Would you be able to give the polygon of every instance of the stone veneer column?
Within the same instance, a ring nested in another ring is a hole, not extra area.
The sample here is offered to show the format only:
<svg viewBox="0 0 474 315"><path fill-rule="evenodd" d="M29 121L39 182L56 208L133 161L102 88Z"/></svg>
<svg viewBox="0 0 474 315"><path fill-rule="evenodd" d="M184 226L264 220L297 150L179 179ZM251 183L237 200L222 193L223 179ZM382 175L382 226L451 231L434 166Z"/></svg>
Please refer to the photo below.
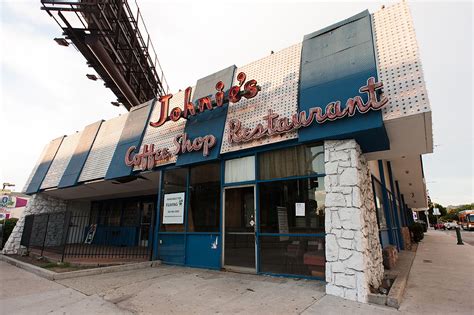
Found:
<svg viewBox="0 0 474 315"><path fill-rule="evenodd" d="M366 302L370 287L378 288L383 278L383 267L381 246L379 240L378 228L370 173L367 162L362 154L359 146L355 140L338 140L336 141L325 141L325 186L326 196L325 207L326 255L326 293L355 301Z"/></svg>
<svg viewBox="0 0 474 315"><path fill-rule="evenodd" d="M22 236L25 219L25 215L36 214L58 212L66 211L67 203L66 201L51 197L41 194L35 194L28 202L22 215L15 226L3 250L3 254L17 254L19 253L21 237Z"/></svg>

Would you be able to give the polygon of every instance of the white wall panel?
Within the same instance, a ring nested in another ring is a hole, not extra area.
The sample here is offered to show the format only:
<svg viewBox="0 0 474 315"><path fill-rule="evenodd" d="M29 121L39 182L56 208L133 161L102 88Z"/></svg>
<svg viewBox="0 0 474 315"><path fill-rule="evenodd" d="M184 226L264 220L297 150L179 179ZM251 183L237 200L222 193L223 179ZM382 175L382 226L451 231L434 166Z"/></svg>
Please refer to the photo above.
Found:
<svg viewBox="0 0 474 315"><path fill-rule="evenodd" d="M83 169L79 178L79 182L87 181L102 178L105 176L119 140L128 115L128 113L103 122L100 128L85 164Z"/></svg>
<svg viewBox="0 0 474 315"><path fill-rule="evenodd" d="M162 126L156 127L150 126L148 121L143 141L141 145L140 152L141 152L144 144L154 144L155 150L159 148L161 149L165 148L174 149L173 141L176 136L184 133L186 122L183 118L175 122L171 121L165 122ZM169 110L170 112L175 107L183 108L185 92L181 91L172 95L174 96L170 99ZM150 122L159 120L161 107L159 102L157 102L151 114ZM171 159L157 163L157 165L164 165L174 163L176 162L176 156L171 158ZM194 86L193 88L193 92L190 98L192 100L194 92ZM135 167L135 169L139 169L139 167Z"/></svg>
<svg viewBox="0 0 474 315"><path fill-rule="evenodd" d="M63 175L65 170L71 159L74 153L80 139L82 131L65 137L43 181L40 189L44 189L53 187L57 187Z"/></svg>
<svg viewBox="0 0 474 315"><path fill-rule="evenodd" d="M384 83L384 91L389 99L389 103L383 108L383 116L384 120L399 118L410 115L431 111L423 75L419 52L412 20L407 3L401 2L399 3L382 9L373 14L372 20L375 40L377 62L379 79Z"/></svg>
<svg viewBox="0 0 474 315"><path fill-rule="evenodd" d="M300 43L277 52L259 60L237 69L234 75L234 84L238 84L236 77L238 73L243 72L247 74L247 80L255 79L262 89L256 97L248 100L243 98L237 103L232 103L229 105L224 136L221 148L221 153L225 153L287 140L297 138L297 132L295 131L271 137L265 137L259 140L246 143L236 144L230 144L228 141L228 124L231 119L239 119L242 123L244 127L251 128L255 127L258 123L263 123L262 117L266 116L269 108L282 116L288 117L297 112L298 90L299 75L302 43Z"/></svg>

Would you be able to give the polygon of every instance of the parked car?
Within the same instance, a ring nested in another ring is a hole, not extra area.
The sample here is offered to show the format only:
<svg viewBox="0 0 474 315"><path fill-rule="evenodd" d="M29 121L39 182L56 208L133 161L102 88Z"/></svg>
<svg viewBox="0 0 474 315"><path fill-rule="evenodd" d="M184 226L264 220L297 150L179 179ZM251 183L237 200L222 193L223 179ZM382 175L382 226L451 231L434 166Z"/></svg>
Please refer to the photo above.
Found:
<svg viewBox="0 0 474 315"><path fill-rule="evenodd" d="M446 228L444 224L445 223L438 223L434 224L434 229L437 230L445 230Z"/></svg>
<svg viewBox="0 0 474 315"><path fill-rule="evenodd" d="M456 221L451 221L453 222L449 222L445 223L445 225L446 229L450 230L452 229L456 229L454 228L458 227L458 225Z"/></svg>

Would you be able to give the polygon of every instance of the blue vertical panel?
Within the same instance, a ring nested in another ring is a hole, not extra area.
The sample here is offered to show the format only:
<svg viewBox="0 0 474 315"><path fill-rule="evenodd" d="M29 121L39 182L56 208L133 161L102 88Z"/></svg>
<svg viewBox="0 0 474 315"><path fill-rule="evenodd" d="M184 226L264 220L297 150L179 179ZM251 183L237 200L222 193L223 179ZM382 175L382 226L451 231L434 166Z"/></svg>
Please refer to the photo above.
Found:
<svg viewBox="0 0 474 315"><path fill-rule="evenodd" d="M126 165L124 161L127 150L132 146L138 147L135 152L139 150L144 133L149 120L150 114L155 103L155 99L139 106L133 107L130 112L125 123L123 130L106 174L105 179L112 179L120 177L128 176L132 173L133 168Z"/></svg>
<svg viewBox="0 0 474 315"><path fill-rule="evenodd" d="M33 194L38 192L45 177L49 169L64 138L63 136L56 139L52 140L48 146L47 150L41 161L26 190L26 194Z"/></svg>
<svg viewBox="0 0 474 315"><path fill-rule="evenodd" d="M186 266L197 267L215 269L220 269L220 254L221 240L220 236L218 232L214 233L204 234L187 234L186 249Z"/></svg>
<svg viewBox="0 0 474 315"><path fill-rule="evenodd" d="M168 234L158 234L158 259L165 263L185 265L185 233L170 233Z"/></svg>
<svg viewBox="0 0 474 315"><path fill-rule="evenodd" d="M348 19L324 29L305 36L303 41L300 76L299 101L299 110L307 111L312 107L320 107L324 111L327 104L339 100L344 108L347 99L360 95L367 102L367 95L359 93L359 88L366 85L368 77L377 78L377 70L376 66L370 16L367 10ZM357 113L352 117L347 117L334 121L321 124L314 122L311 126L299 129L298 134L300 142L316 141L326 139L342 139L355 138L364 152L369 152L389 149L389 141L383 123L381 111L371 111L364 114Z"/></svg>
<svg viewBox="0 0 474 315"><path fill-rule="evenodd" d="M90 151L94 142L103 120L101 120L85 127L85 128L81 135L79 142L63 175L59 183L58 188L62 188L72 186L76 184L79 178L81 172L84 166Z"/></svg>
<svg viewBox="0 0 474 315"><path fill-rule="evenodd" d="M191 152L179 156L176 165L183 165L205 161L216 160L219 156L226 119L228 107L228 103L220 107L215 107L211 110L206 109L202 112L188 118L185 128L188 138L192 139L210 134L216 136L216 143L210 151L208 156L203 156L202 151ZM214 100L216 91L215 86L217 82L222 81L225 85L224 91L227 93L232 84L234 73L236 66L234 65L206 77L198 80L193 97L193 101L196 105L198 99L211 95Z"/></svg>

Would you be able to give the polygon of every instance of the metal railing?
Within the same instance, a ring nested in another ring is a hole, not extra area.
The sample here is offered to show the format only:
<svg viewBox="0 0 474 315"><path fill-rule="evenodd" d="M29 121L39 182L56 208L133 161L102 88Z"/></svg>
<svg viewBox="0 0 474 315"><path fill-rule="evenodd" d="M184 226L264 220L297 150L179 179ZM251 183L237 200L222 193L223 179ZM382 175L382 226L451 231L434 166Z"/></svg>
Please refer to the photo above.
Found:
<svg viewBox="0 0 474 315"><path fill-rule="evenodd" d="M21 245L25 246L29 252L45 257L51 260L84 263L107 263L150 260L152 246L151 241L153 232L150 225L120 226L104 225L92 223L89 215L76 214L68 212L51 213L26 216L21 242Z"/></svg>

